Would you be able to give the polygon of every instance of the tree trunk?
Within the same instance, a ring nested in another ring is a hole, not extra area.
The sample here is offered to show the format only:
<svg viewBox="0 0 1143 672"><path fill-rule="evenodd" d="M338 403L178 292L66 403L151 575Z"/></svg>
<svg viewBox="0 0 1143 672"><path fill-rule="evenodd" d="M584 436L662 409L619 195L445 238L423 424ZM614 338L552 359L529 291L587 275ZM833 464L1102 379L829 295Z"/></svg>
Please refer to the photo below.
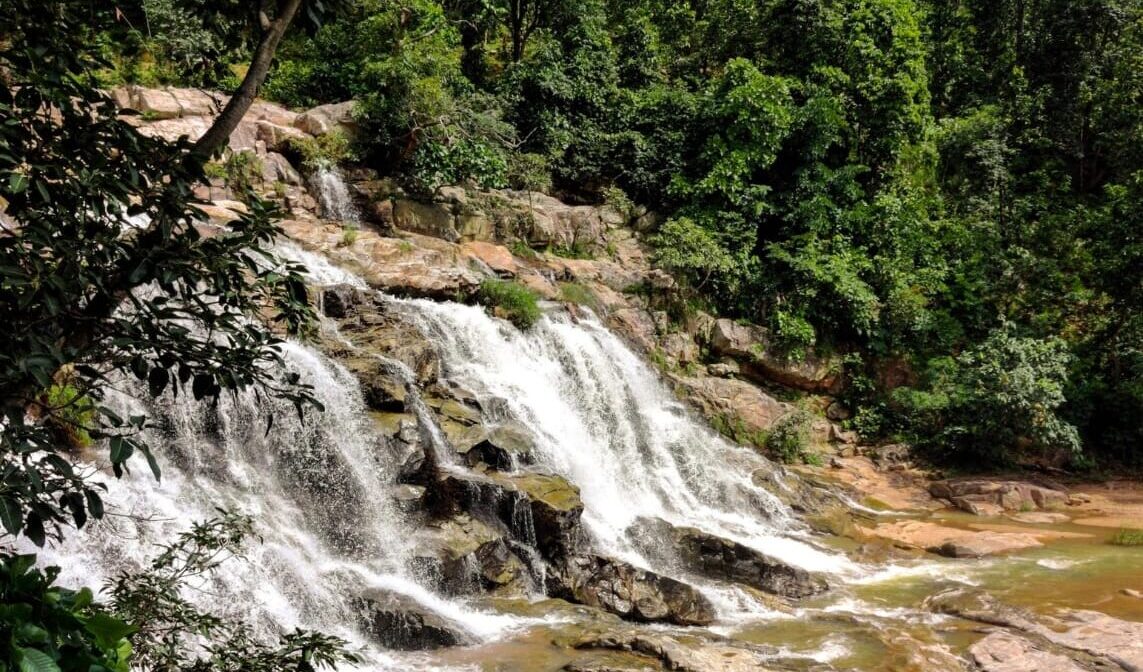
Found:
<svg viewBox="0 0 1143 672"><path fill-rule="evenodd" d="M302 0L281 0L275 18L263 29L261 38L247 72L241 84L213 124L197 142L192 152L192 158L204 163L226 145L230 135L237 126L257 96L267 74L279 43L300 7Z"/></svg>

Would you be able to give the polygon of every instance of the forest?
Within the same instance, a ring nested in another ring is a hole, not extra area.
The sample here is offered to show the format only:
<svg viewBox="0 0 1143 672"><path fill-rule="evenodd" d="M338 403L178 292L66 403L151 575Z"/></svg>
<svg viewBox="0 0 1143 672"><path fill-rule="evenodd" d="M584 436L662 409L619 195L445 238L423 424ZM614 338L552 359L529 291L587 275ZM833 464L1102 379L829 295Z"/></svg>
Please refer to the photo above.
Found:
<svg viewBox="0 0 1143 672"><path fill-rule="evenodd" d="M357 0L339 6L332 21L286 34L261 95L294 107L354 99L362 131L351 158L424 192L452 183L546 191L575 202L606 202L649 208L664 219L650 237L659 263L686 286L679 314L698 308L766 326L789 358L814 350L843 353L855 428L864 436L905 438L936 458L1002 464L1029 455L1049 455L1076 468L1138 464L1143 427L1143 263L1139 219L1143 182L1143 5L1135 0L1005 0L1001 2L905 0L408 0ZM147 0L124 15L132 39L109 45L103 83L188 84L226 89L235 85L250 55L238 22L204 22L206 1ZM904 384L885 384L890 369L904 370Z"/></svg>
<svg viewBox="0 0 1143 672"><path fill-rule="evenodd" d="M342 638L296 627L272 638L187 596L187 583L209 582L260 533L255 517L214 504L215 516L190 524L89 588L61 588L58 572L23 550L61 542L106 513L103 497L132 464L143 463L156 481L188 464L156 460L150 416L118 412L108 399L137 383L150 401L194 398L214 414L227 403L270 409L262 441L288 420L297 436L324 409L317 387L286 367L290 339L313 340L319 318L304 266L277 256L278 206L253 197L223 232L203 227L198 188L255 96L295 109L352 100L358 134L309 138L308 153L394 179L410 194L430 195L446 185L546 193L572 204L607 205L634 221L655 265L675 278L670 292L635 286L680 324L705 314L760 327L787 362L829 353L844 381L845 427L868 445L907 442L930 466L977 472L1032 467L1095 478L1135 472L1143 459L1143 0L261 0L131 0L119 2L9 0L0 4L0 424L0 662L23 672L162 670L309 670L359 662L358 651ZM417 470L392 469L385 480L345 487L342 445L352 439L348 420L340 433L311 440L325 453L285 487L323 515L382 498L353 497L370 489L446 487L460 521L481 514L493 470L500 500L562 515L544 538L517 534L515 508L488 542L525 584L522 543L567 586L526 590L590 605L576 581L640 571L640 590L674 580L609 557L580 555L580 515L606 508L560 476L469 464L482 473L457 486L425 448ZM192 87L235 94L200 139L171 142L139 133L105 93L123 85ZM544 318L531 293L488 278L480 289L488 303L521 302L520 334ZM762 563L772 560L737 541L659 519L679 546L717 543ZM685 418L695 469L719 470L708 428ZM702 618L670 621L683 626L714 621L714 607L694 588L681 583ZM798 567L777 563L809 596L828 584ZM800 438L778 421L768 441L797 458ZM681 478L644 499L667 511L663 491L701 501ZM521 476L556 486L556 506L514 483ZM641 425L640 446L655 444L663 464L679 456ZM436 413L447 407L480 418L467 399L437 399ZM357 539L335 538L329 545L357 563ZM662 400L621 398L631 409L603 409L607 418ZM1139 531L1124 528L1111 545L1137 546ZM752 505L767 498L751 471ZM648 486L630 477L619 490ZM102 463L86 462L97 443ZM731 489L711 476L709 490Z"/></svg>

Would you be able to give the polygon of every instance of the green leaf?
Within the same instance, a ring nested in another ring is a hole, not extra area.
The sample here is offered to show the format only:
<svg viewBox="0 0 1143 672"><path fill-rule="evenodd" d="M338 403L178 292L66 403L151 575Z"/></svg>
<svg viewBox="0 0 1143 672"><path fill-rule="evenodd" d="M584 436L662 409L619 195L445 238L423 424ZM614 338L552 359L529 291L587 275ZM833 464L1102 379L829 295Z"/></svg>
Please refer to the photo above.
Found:
<svg viewBox="0 0 1143 672"><path fill-rule="evenodd" d="M110 443L110 459L114 465L121 465L133 454L135 449L133 443L129 440L121 436L116 436L111 438Z"/></svg>
<svg viewBox="0 0 1143 672"><path fill-rule="evenodd" d="M104 508L102 500L98 493L86 489L84 493L89 513L93 518L98 519L102 518L104 514Z"/></svg>
<svg viewBox="0 0 1143 672"><path fill-rule="evenodd" d="M123 621L112 617L104 613L100 612L90 617L85 625L85 629L94 636L99 647L106 650L115 649L119 646L121 640L138 630L138 628Z"/></svg>
<svg viewBox="0 0 1143 672"><path fill-rule="evenodd" d="M19 659L19 668L21 672L60 672L60 668L56 662L49 656L45 653L37 649L14 647L14 650Z"/></svg>
<svg viewBox="0 0 1143 672"><path fill-rule="evenodd" d="M17 534L21 528L22 515L19 505L12 499L8 497L2 497L0 500L0 521L7 532L13 535Z"/></svg>
<svg viewBox="0 0 1143 672"><path fill-rule="evenodd" d="M166 369L156 367L152 369L148 375L148 389L152 397L158 397L166 387L169 380L169 376Z"/></svg>
<svg viewBox="0 0 1143 672"><path fill-rule="evenodd" d="M34 512L29 512L26 517L25 521L24 532L25 536L36 545L42 547L45 541L45 530L43 524L43 520L40 515Z"/></svg>

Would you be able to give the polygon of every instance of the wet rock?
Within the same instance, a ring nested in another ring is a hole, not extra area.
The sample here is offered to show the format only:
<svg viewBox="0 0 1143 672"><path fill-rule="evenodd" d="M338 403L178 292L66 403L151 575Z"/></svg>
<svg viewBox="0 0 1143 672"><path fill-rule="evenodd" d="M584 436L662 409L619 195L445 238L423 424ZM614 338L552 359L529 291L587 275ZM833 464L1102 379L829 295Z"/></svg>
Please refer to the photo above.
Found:
<svg viewBox="0 0 1143 672"><path fill-rule="evenodd" d="M1066 514L1051 512L1034 511L1036 512L1025 512L1012 514L1007 517L1018 522L1033 524L1056 524L1069 522L1070 518Z"/></svg>
<svg viewBox="0 0 1143 672"><path fill-rule="evenodd" d="M580 650L594 650L599 649L637 653L654 659L661 667L653 669L664 669L679 672L764 672L768 669L767 662L777 652L773 648L749 644L708 635L697 636L617 629L613 628L603 633L593 633L585 636L573 645Z"/></svg>
<svg viewBox="0 0 1143 672"><path fill-rule="evenodd" d="M1101 668L1116 668L1136 672L1143 670L1143 623L1124 621L1099 612L1083 610L1060 610L1056 616L1037 614L1007 605L981 590L972 588L954 588L926 598L922 605L933 611L957 616L972 621L1007 627L1029 637L1039 644L1051 645L1055 653L1063 653L1082 664L1080 669Z"/></svg>
<svg viewBox="0 0 1143 672"><path fill-rule="evenodd" d="M392 493L397 509L407 513L418 511L423 508L425 499L426 488L419 486L408 484L402 484L394 487Z"/></svg>
<svg viewBox="0 0 1143 672"><path fill-rule="evenodd" d="M661 555L665 553L676 555L686 569L719 579L741 583L766 592L793 598L802 598L823 592L829 588L825 580L802 569L794 567L740 543L720 537L692 527L676 527L663 520L642 518L637 521L638 536L651 553Z"/></svg>
<svg viewBox="0 0 1143 672"><path fill-rule="evenodd" d="M420 537L420 546L411 563L414 573L441 591L454 595L472 594L481 591L502 591L510 588L522 594L529 579L526 565L511 551L503 532L463 513L453 518L431 523Z"/></svg>
<svg viewBox="0 0 1143 672"><path fill-rule="evenodd" d="M1059 487L1043 485L1022 481L969 478L935 481L929 486L930 493L935 497L948 500L955 504L958 499L967 502L994 505L1005 511L1027 511L1061 507L1068 503L1068 493Z"/></svg>
<svg viewBox="0 0 1143 672"><path fill-rule="evenodd" d="M767 329L753 325L741 325L730 319L717 319L710 334L710 347L715 354L736 358L740 363L744 375L762 382L774 382L806 391L836 393L843 383L838 364L833 358L822 357L814 353L808 353L799 360L790 359L774 352L771 346L772 339Z"/></svg>
<svg viewBox="0 0 1143 672"><path fill-rule="evenodd" d="M982 672L1081 672L1085 669L1066 656L1046 651L1027 639L1005 632L994 632L972 645L969 650L969 656Z"/></svg>
<svg viewBox="0 0 1143 672"><path fill-rule="evenodd" d="M558 476L535 473L504 474L499 472L475 473L447 470L440 474L430 490L430 506L437 517L447 517L460 512L466 512L506 527L512 538L536 548L548 560L558 560L575 552L583 544L584 534L580 520L584 510L577 488Z"/></svg>
<svg viewBox="0 0 1143 672"><path fill-rule="evenodd" d="M1040 541L1031 533L959 529L924 521L906 520L889 523L882 523L872 528L858 527L859 530L870 536L882 538L902 547L922 549L948 557L968 558L994 555L1041 546Z"/></svg>
<svg viewBox="0 0 1143 672"><path fill-rule="evenodd" d="M706 625L713 622L715 615L713 605L696 589L684 583L631 565L621 561L596 555L572 556L560 565L552 579L550 595L611 612L625 619L640 622L664 622L679 625Z"/></svg>
<svg viewBox="0 0 1143 672"><path fill-rule="evenodd" d="M358 379L366 405L373 410L391 413L403 413L406 409L406 398L407 392L404 382L396 372L382 360L366 355L342 357L341 361Z"/></svg>
<svg viewBox="0 0 1143 672"><path fill-rule="evenodd" d="M387 648L401 650L427 650L472 643L471 639L458 624L452 623L443 617L424 608L409 598L404 596L373 591L361 597L358 603L362 625L378 644Z"/></svg>
<svg viewBox="0 0 1143 672"><path fill-rule="evenodd" d="M466 448L457 447L471 467L481 462L496 470L507 471L515 469L519 466L533 463L534 442L530 433L519 427L511 425L502 425L483 432L483 437Z"/></svg>
<svg viewBox="0 0 1143 672"><path fill-rule="evenodd" d="M369 300L368 296L360 290L349 285L336 285L323 288L321 292L321 310L325 316L337 319L343 319L349 317L359 308L366 305Z"/></svg>

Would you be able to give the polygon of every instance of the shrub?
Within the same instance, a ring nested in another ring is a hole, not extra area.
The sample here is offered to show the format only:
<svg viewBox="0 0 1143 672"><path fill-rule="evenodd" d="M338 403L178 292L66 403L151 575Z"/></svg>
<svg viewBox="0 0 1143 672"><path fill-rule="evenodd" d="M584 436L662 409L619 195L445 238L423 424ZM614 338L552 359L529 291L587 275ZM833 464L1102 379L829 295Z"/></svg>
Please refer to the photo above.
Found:
<svg viewBox="0 0 1143 672"><path fill-rule="evenodd" d="M598 308L598 300L592 290L582 284L573 282L559 282L560 297L563 301L585 306L594 309Z"/></svg>
<svg viewBox="0 0 1143 672"><path fill-rule="evenodd" d="M300 158L303 166L311 172L338 164L351 158L350 142L347 136L339 131L332 131L315 137L290 138L287 144L288 150Z"/></svg>
<svg viewBox="0 0 1143 672"><path fill-rule="evenodd" d="M765 447L771 455L784 463L792 463L796 461L813 462L808 451L811 425L814 418L807 412L799 409L785 415L778 419L768 432L765 441Z"/></svg>
<svg viewBox="0 0 1143 672"><path fill-rule="evenodd" d="M1010 462L1020 452L1044 453L1061 450L1077 456L1081 449L1077 430L1056 414L1065 400L1064 393L1071 356L1063 342L1055 338L1041 339L1017 336L1009 324L994 331L983 343L965 351L955 358L943 357L930 360L921 388L899 388L893 396L905 415L907 425L920 443L939 456L964 460L985 460L992 463Z"/></svg>
<svg viewBox="0 0 1143 672"><path fill-rule="evenodd" d="M41 398L41 405L48 421L66 444L74 448L86 448L94 441L88 431L97 425L96 406L92 399L84 395L71 384L64 383L51 385Z"/></svg>
<svg viewBox="0 0 1143 672"><path fill-rule="evenodd" d="M481 283L478 298L484 304L496 308L507 319L520 329L527 329L537 322L542 314L538 304L538 295L528 288L515 282L489 278Z"/></svg>

